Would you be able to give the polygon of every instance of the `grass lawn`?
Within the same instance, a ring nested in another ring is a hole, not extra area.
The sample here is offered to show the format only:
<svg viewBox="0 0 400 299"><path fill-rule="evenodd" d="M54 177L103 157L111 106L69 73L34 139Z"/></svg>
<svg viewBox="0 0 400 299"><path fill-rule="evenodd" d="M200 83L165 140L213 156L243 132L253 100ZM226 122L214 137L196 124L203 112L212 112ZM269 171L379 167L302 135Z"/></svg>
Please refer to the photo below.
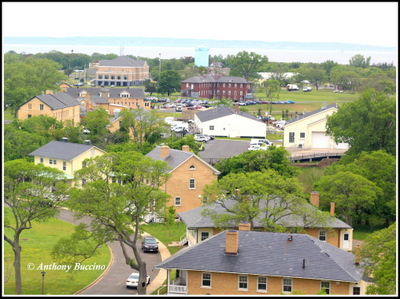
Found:
<svg viewBox="0 0 400 299"><path fill-rule="evenodd" d="M369 226L363 225L359 225L355 224L354 226L353 224L353 239L360 240L364 240L372 233L379 230L383 229L385 227L375 227L371 229Z"/></svg>
<svg viewBox="0 0 400 299"><path fill-rule="evenodd" d="M22 289L22 294L27 295L41 295L42 279L40 265L51 265L54 263L61 265L52 259L51 252L56 242L62 237L66 237L73 233L75 225L54 218L44 223L32 222L32 229L23 231L20 238L20 244L22 248L21 257ZM96 279L105 271L103 270L81 270L77 271L53 270L45 270L44 285L44 294L59 295L71 295L75 293L88 285ZM3 258L4 279L3 280L3 293L7 295L15 295L15 279L13 263L14 257L10 244L4 241ZM111 253L108 246L104 246L99 249L97 256L91 258L82 263L84 265L92 265L103 266L106 270L111 258ZM10 228L3 231L7 236L11 237L12 235ZM4 211L5 215L11 215L11 210L5 207ZM28 269L28 263L34 264L32 271Z"/></svg>

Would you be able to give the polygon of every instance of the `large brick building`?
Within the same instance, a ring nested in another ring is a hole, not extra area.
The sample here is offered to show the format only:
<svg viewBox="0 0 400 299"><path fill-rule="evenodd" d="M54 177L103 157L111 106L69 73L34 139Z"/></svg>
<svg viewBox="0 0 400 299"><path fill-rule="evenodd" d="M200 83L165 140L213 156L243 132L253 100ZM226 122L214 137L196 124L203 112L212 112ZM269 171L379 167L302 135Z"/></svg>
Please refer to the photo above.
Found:
<svg viewBox="0 0 400 299"><path fill-rule="evenodd" d="M214 98L218 100L223 99L230 99L236 101L244 101L247 96L251 93L252 88L252 84L241 77L224 76L209 75L191 77L181 82L181 96L188 97L198 97L212 99Z"/></svg>

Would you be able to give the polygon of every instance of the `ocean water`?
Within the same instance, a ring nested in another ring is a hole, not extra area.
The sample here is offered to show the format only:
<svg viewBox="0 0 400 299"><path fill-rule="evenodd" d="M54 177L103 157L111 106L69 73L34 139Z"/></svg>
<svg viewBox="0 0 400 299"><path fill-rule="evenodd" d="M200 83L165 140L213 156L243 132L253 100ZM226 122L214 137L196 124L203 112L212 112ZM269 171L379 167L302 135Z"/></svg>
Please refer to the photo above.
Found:
<svg viewBox="0 0 400 299"><path fill-rule="evenodd" d="M278 62L297 62L308 63L306 62L320 63L329 60L342 64L348 64L350 59L357 54L363 55L366 58L371 56L371 64L378 63L385 63L397 65L397 52L369 51L336 51L294 50L248 49L210 48L209 53L211 56L218 55L225 57L228 55L235 55L240 51L254 52L258 54L267 56L269 61ZM11 50L20 53L24 52L28 54L45 53L55 50L65 53L81 53L91 55L96 52L102 54L106 54L113 53L119 55L131 55L150 58L155 58L168 59L189 56L195 57L195 49L182 47L155 47L117 46L99 46L39 45L9 44L3 44L3 54Z"/></svg>

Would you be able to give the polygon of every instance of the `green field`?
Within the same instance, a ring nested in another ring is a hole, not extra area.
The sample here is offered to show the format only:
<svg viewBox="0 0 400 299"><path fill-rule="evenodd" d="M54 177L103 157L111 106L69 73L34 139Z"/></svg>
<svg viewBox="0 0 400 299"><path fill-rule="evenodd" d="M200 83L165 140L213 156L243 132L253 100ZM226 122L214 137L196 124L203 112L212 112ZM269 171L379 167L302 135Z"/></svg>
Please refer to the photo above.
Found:
<svg viewBox="0 0 400 299"><path fill-rule="evenodd" d="M32 228L28 230L23 231L20 238L20 244L22 248L21 259L22 294L27 295L40 295L42 290L42 277L41 272L45 270L44 285L44 294L59 295L70 295L75 293L88 285L100 276L105 270L81 270L77 271L55 270L46 270L40 269L41 265L51 265L56 262L52 259L51 254L53 247L60 238L69 236L74 230L75 225L54 218L44 223L32 222ZM15 274L13 265L14 255L11 246L4 240L3 259L3 292L7 295L15 295ZM104 266L107 268L111 258L111 253L108 246L104 246L99 249L98 254L82 263L83 265ZM7 236L11 237L12 235L10 228L3 231ZM5 215L11 215L10 208L4 208ZM28 270L29 264L34 269Z"/></svg>

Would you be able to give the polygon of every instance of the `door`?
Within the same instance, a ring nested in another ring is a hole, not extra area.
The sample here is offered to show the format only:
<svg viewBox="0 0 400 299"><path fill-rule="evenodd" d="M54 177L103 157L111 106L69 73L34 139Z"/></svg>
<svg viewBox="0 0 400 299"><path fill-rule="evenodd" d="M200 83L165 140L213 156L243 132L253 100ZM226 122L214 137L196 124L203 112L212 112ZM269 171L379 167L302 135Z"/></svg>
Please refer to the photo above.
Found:
<svg viewBox="0 0 400 299"><path fill-rule="evenodd" d="M344 233L343 236L343 249L349 249L350 247L349 233Z"/></svg>
<svg viewBox="0 0 400 299"><path fill-rule="evenodd" d="M330 148L330 136L326 135L325 136L325 132L312 132L312 139L311 148Z"/></svg>

